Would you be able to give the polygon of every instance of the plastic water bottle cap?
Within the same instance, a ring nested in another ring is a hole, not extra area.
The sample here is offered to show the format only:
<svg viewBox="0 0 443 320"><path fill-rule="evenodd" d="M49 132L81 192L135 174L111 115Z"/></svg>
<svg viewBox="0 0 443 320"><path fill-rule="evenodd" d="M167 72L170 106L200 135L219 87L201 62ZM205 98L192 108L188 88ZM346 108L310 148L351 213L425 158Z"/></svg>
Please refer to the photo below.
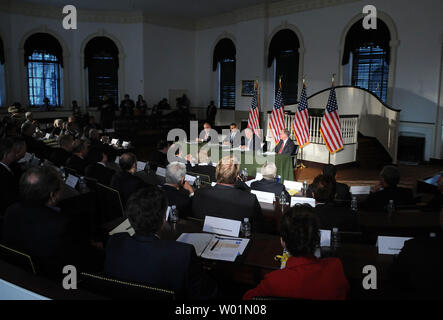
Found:
<svg viewBox="0 0 443 320"><path fill-rule="evenodd" d="M334 228L331 230L335 233L336 232L338 232L338 228L334 227L336 228Z"/></svg>
<svg viewBox="0 0 443 320"><path fill-rule="evenodd" d="M249 222L249 218L244 218L244 222Z"/></svg>
<svg viewBox="0 0 443 320"><path fill-rule="evenodd" d="M176 205L172 205L171 207L172 209L176 209Z"/></svg>

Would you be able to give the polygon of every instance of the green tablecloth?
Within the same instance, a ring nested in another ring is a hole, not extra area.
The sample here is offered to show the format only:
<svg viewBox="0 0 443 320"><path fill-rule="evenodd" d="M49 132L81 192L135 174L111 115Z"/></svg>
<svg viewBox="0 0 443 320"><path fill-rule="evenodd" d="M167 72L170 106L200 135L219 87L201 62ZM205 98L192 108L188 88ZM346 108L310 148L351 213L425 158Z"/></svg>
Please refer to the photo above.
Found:
<svg viewBox="0 0 443 320"><path fill-rule="evenodd" d="M222 147L216 144L196 143L190 143L180 142L176 143L181 147L182 155L192 154L194 158L197 158L197 152L202 148L208 149L210 158L213 163L217 163L222 157L232 154L240 160L240 168L241 170L245 168L248 170L248 175L255 177L257 172L257 168L259 169L267 162L274 162L277 168L277 175L281 175L282 183L286 180L294 181L294 171L292 161L292 157L287 155L252 153L252 151L245 151L233 150L229 148Z"/></svg>

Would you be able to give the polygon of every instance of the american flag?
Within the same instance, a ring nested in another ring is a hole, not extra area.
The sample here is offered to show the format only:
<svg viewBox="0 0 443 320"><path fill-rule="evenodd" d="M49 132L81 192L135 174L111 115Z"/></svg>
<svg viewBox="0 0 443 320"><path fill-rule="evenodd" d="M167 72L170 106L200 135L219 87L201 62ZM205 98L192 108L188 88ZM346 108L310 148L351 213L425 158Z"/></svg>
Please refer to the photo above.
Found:
<svg viewBox="0 0 443 320"><path fill-rule="evenodd" d="M306 91L306 86L303 86L302 92L300 98L299 104L292 124L292 128L299 146L301 149L310 142L309 129L309 120L308 107Z"/></svg>
<svg viewBox="0 0 443 320"><path fill-rule="evenodd" d="M269 124L269 128L271 131L273 137L276 144L279 142L280 138L280 134L281 130L285 129L284 120L284 110L283 99L282 95L281 88L279 88L276 96L273 110L270 117Z"/></svg>
<svg viewBox="0 0 443 320"><path fill-rule="evenodd" d="M322 119L320 130L321 134L330 153L335 153L340 150L344 148L343 140L341 130L341 126L338 112L338 108L335 90L332 86L324 115Z"/></svg>
<svg viewBox="0 0 443 320"><path fill-rule="evenodd" d="M248 123L248 128L250 128L259 138L260 136L259 113L259 99L258 94L259 96L258 90L258 86L255 91L254 89L254 94L252 100L251 107L249 112Z"/></svg>

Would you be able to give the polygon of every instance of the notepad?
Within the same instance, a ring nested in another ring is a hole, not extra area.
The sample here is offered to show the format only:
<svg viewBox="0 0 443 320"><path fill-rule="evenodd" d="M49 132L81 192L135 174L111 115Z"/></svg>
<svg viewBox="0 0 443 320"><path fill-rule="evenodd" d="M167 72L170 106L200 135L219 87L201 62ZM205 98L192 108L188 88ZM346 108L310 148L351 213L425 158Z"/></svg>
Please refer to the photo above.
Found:
<svg viewBox="0 0 443 320"><path fill-rule="evenodd" d="M228 237L211 234L199 233L183 233L177 240L177 241L194 245L197 255L207 259L228 261L235 262L236 257L242 254L249 243L249 239Z"/></svg>

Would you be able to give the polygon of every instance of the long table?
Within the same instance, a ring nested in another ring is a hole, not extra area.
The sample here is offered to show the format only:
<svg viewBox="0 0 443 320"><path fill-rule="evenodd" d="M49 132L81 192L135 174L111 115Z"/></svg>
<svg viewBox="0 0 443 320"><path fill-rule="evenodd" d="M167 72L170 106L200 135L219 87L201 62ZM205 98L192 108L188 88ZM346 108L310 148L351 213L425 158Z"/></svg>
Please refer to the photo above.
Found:
<svg viewBox="0 0 443 320"><path fill-rule="evenodd" d="M234 155L240 162L240 168L241 170L246 168L248 171L248 175L255 177L257 172L257 168L261 168L265 163L274 162L277 168L277 175L281 175L282 183L286 180L294 180L293 158L287 155L267 154L259 152L247 151L241 151L237 149L232 149L228 146L222 146L218 144L185 142L180 142L176 143L180 146L183 155L191 154L196 159L198 151L203 148L207 150L211 160L213 163L217 163L222 157L229 155Z"/></svg>

